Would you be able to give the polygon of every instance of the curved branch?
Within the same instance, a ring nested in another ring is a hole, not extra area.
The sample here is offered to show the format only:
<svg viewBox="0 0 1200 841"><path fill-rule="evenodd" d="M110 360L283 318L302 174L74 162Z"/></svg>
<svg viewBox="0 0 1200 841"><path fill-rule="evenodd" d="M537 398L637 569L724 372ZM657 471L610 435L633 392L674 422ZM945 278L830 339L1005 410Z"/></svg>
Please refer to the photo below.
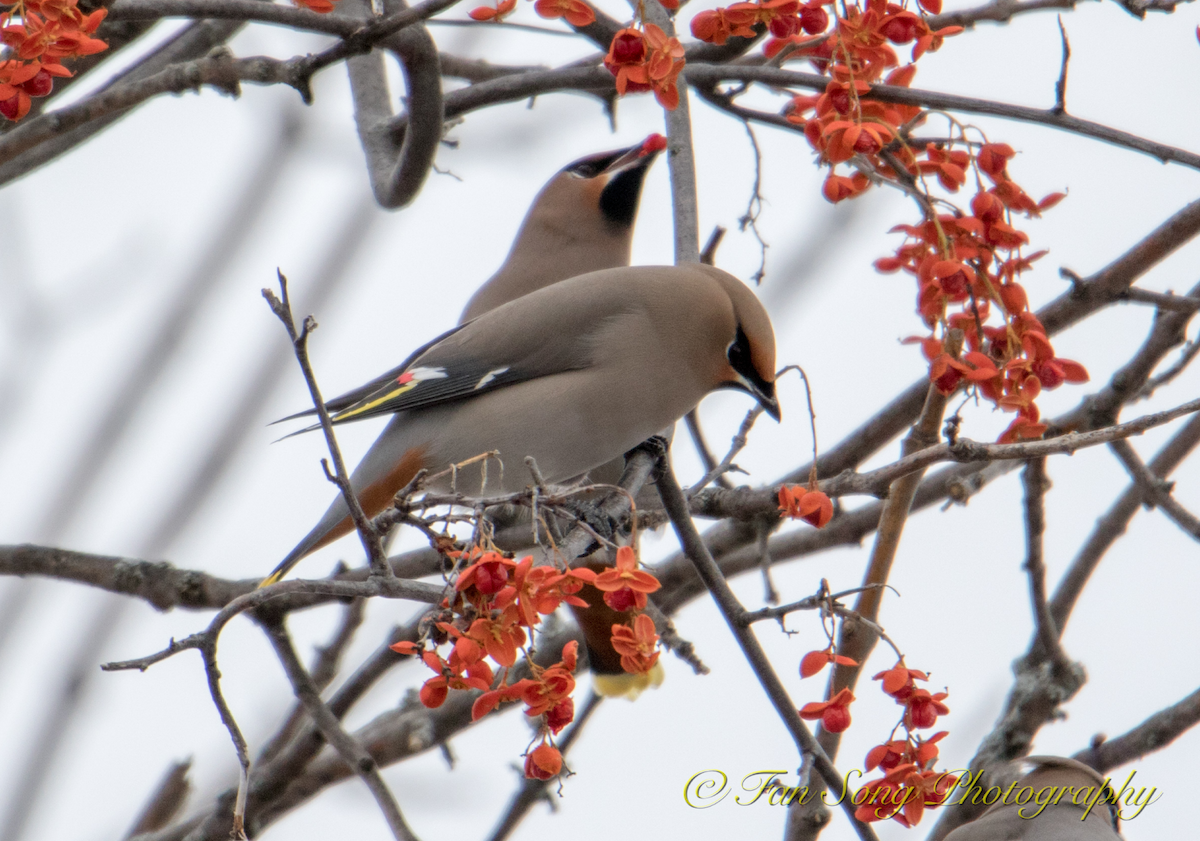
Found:
<svg viewBox="0 0 1200 841"><path fill-rule="evenodd" d="M376 42L406 27L424 20L454 5L459 0L429 0L366 24L348 16L321 14L306 9L263 2L259 0L118 0L110 6L106 21L153 20L176 17L249 21L280 25L291 28L338 36L346 40Z"/></svg>
<svg viewBox="0 0 1200 841"><path fill-rule="evenodd" d="M347 63L355 109L355 122L366 159L372 190L378 203L388 209L402 208L414 199L431 169L442 134L445 114L437 49L426 28L414 26L396 33L379 42L398 57L406 84L408 109L404 120L413 127L400 138L387 131L393 115L381 52L375 51L350 58ZM368 12L366 4L359 0L352 9L360 18Z"/></svg>

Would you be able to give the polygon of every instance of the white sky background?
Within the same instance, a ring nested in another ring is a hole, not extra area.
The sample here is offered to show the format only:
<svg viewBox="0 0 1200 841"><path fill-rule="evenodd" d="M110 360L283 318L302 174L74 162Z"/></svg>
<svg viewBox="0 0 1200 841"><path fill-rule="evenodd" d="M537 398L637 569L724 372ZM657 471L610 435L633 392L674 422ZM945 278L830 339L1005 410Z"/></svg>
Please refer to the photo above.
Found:
<svg viewBox="0 0 1200 841"><path fill-rule="evenodd" d="M24 373L29 388L5 414L0 440L0 543L28 541L111 392L155 325L297 97L291 89L247 87L239 102L212 93L157 99L73 154L1 191L0 376ZM633 143L663 126L661 112L647 95L621 101L615 135L595 99L555 95L469 114L437 161L463 180L433 174L414 206L382 217L341 292L320 312L310 351L326 395L356 387L454 323L468 296L498 265L533 194L556 169L583 154ZM197 464L261 354L286 339L258 293L282 268L300 300L339 225L368 189L342 68L319 75L302 146L269 210L210 299L63 545L104 554L134 554L187 471ZM759 769L795 769L796 753L710 601L685 608L676 622L714 672L701 678L667 655L667 682L635 703L606 702L573 752L557 817L538 806L515 837L610 838L615 830L647 837L779 837L783 810L725 802L701 812L683 804L682 785L697 770L720 768L734 781ZM760 292L775 318L781 361L803 363L813 383L821 442L829 447L924 371L919 352L896 341L920 330L910 276L876 274L870 264L900 241L886 230L917 215L901 196L874 189L849 214L824 202L809 147L800 136L762 126L768 274ZM1030 634L1017 473L989 485L964 508L922 511L906 529L881 621L936 690L950 691L943 763L960 768L993 723ZM1197 546L1156 512L1141 512L1101 565L1066 630L1065 648L1090 674L1063 721L1042 729L1033 752L1071 754L1099 731L1115 736L1195 689L1200 675ZM196 809L233 780L234 752L209 699L199 658L186 652L143 673L96 674L25 839L90 841L121 836L169 762L193 755ZM1052 249L1026 281L1036 307L1064 290L1059 265L1087 275L1105 265L1198 194L1200 176L1192 170L1040 127L978 117L974 123L1021 152L1009 170L1033 197L1068 189L1069 199L1027 229L1034 247ZM1072 46L1069 112L1189 149L1199 135L1197 7L1139 22L1112 3L1086 3L1064 17ZM278 429L263 427L168 556L175 565L235 578L265 575L320 515L334 492L320 472L321 438L311 435L272 445ZM509 712L454 739L454 770L435 752L384 771L411 825L422 838L486 838L519 778L511 769L530 737L520 715ZM85 588L41 581L28 589L28 607L0 661L0 793L12 790L37 721L101 598ZM955 38L920 63L916 86L1029 105L1050 106L1061 57L1054 15L1038 14ZM693 99L703 239L716 223L729 228L717 264L746 278L757 268L757 245L736 229L751 186L754 160L742 126ZM1106 448L1049 460L1047 562L1053 586L1098 517L1127 486L1126 474ZM240 619L221 637L222 684L254 751L272 731L291 697L263 635ZM1111 310L1054 339L1060 355L1086 363L1094 382L1045 394L1042 412L1053 416L1101 385L1144 339L1153 310L1130 306ZM1130 841L1184 835L1200 737L1195 732L1132 767L1164 797L1124 829ZM388 838L388 831L363 785L351 779L266 830L266 839ZM760 483L807 459L811 447L801 386L782 380L783 424L762 420L738 461ZM592 52L581 40L436 27L435 38L448 52L498 61L560 63ZM99 660L139 657L204 626L205 615L180 611L163 615L136 603ZM758 633L797 704L820 699L825 676L800 684L795 664L824 640L815 617L796 615L791 639L764 625ZM859 583L866 548L830 552L777 568L774 581L786 600L813 593L824 576L838 589ZM669 263L673 252L666 165L657 163L646 184L634 248L634 264ZM866 681L837 765L850 770L889 732L899 709ZM321 40L254 26L233 41L235 53L288 56L320 46ZM393 670L348 717L360 726L429 675L414 664ZM1200 244L1192 242L1138 282L1144 289L1185 291L1197 280ZM725 393L705 400L701 415L714 448L723 451L750 401ZM377 600L344 663L359 663L412 608ZM293 617L291 626L305 655L332 631L336 607ZM280 417L307 405L299 370L289 367L263 418ZM1196 397L1200 376L1195 369L1125 418ZM298 575L319 577L340 557L357 564L360 548L347 539L305 561ZM963 435L991 441L1011 418L968 406ZM1200 511L1200 473L1194 460L1175 474L1177 498ZM383 423L344 426L340 441L353 464ZM842 213L815 267L810 232ZM685 479L697 475L697 461L683 433L674 454ZM47 309L52 326L28 338L29 299ZM761 580L749 575L734 584L747 606L761 605ZM1179 426L1133 441L1145 459ZM917 831L876 824L882 839L924 837L930 819ZM670 552L671 539L646 539L647 559ZM852 837L840 815L824 838ZM866 674L892 665L880 650ZM514 20L537 22L524 3ZM894 443L873 464L896 458Z"/></svg>

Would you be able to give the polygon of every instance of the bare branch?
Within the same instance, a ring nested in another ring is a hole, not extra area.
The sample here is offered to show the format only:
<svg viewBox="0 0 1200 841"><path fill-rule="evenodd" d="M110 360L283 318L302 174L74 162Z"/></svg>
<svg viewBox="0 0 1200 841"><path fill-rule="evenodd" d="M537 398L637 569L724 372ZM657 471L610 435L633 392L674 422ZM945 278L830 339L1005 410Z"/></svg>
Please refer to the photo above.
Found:
<svg viewBox="0 0 1200 841"><path fill-rule="evenodd" d="M1175 704L1155 713L1127 733L1113 739L1102 741L1076 753L1073 757L1091 766L1102 774L1106 774L1110 770L1164 748L1188 730L1200 723L1200 688Z"/></svg>
<svg viewBox="0 0 1200 841"><path fill-rule="evenodd" d="M327 741L349 767L353 768L373 795L394 837L399 841L416 841L416 837L407 825L393 796L380 775L376 762L362 746L342 728L337 718L321 699L317 688L297 656L282 620L263 622L266 633L286 672L295 694Z"/></svg>
<svg viewBox="0 0 1200 841"><path fill-rule="evenodd" d="M284 325L291 341L318 416L334 466L334 480L341 491L351 518L355 525L372 568L372 576L391 577L391 570L382 547L381 536L374 528L364 512L351 484L336 438L331 419L308 359L307 348L307 336L317 325L311 315L306 318L302 330L297 332L290 304L286 279L280 271L278 275L282 298L278 298L268 289L263 289L263 295L274 313Z"/></svg>
<svg viewBox="0 0 1200 841"><path fill-rule="evenodd" d="M699 422L698 411L694 409L686 414L684 420L694 445L707 473L713 473L718 463L716 459L708 445ZM728 488L732 487L727 478L722 475L715 475L715 480L721 487Z"/></svg>
<svg viewBox="0 0 1200 841"><path fill-rule="evenodd" d="M685 554L691 561L717 605L765 692L805 759L811 758L814 767L826 785L839 789L844 778L833 765L831 760L800 718L796 708L745 619L746 611L729 586L690 518L685 499L665 453L661 460L656 486ZM851 798L842 798L841 803L856 834L865 841L877 838L871 827L857 819Z"/></svg>
<svg viewBox="0 0 1200 841"><path fill-rule="evenodd" d="M728 472L734 467L733 460L737 455L748 444L748 435L754 423L764 410L761 405L756 405L748 411L731 443L730 448L723 459L709 469L704 476L688 489L687 494L690 498L714 480Z"/></svg>
<svg viewBox="0 0 1200 841"><path fill-rule="evenodd" d="M156 831L168 825L184 805L191 786L188 777L191 765L191 759L174 763L169 767L151 795L141 813L125 837L129 838L141 834Z"/></svg>
<svg viewBox="0 0 1200 841"><path fill-rule="evenodd" d="M1180 296L1167 293L1161 293L1134 288L1130 288L1121 298L1125 300L1152 305L1160 309L1193 313L1200 308L1200 299L1191 295L1187 296Z"/></svg>
<svg viewBox="0 0 1200 841"><path fill-rule="evenodd" d="M1062 48L1062 57L1060 74L1055 86L1056 105L1050 110L1057 115L1066 115L1066 96L1068 67L1071 53L1068 38L1060 14L1057 20L1061 38Z"/></svg>
<svg viewBox="0 0 1200 841"><path fill-rule="evenodd" d="M209 86L232 96L240 95L240 82L290 85L306 98L310 98L303 62L288 62L266 57L236 59L227 50L185 63L173 65L151 76L98 92L77 103L57 110L15 128L0 137L0 165L12 161L19 155L47 141L94 121L125 111L163 93L179 94Z"/></svg>
<svg viewBox="0 0 1200 841"><path fill-rule="evenodd" d="M1055 626L1046 601L1045 568L1043 553L1043 537L1045 529L1045 495L1050 486L1045 470L1045 458L1038 458L1027 461L1022 477L1025 493L1024 505L1027 554L1024 566L1029 579L1030 597L1035 630L1035 641L1047 658L1061 667L1066 666L1069 662L1059 640L1059 633Z"/></svg>
<svg viewBox="0 0 1200 841"><path fill-rule="evenodd" d="M381 54L376 51L354 56L347 61L355 107L355 121L366 158L373 193L381 206L391 209L404 207L415 198L431 168L442 136L445 114L437 49L427 30L418 24L376 39L397 57L402 68L407 90L406 132L399 139L389 132L388 126L393 114ZM362 1L346 7L361 18L369 13ZM457 0L436 0L448 6ZM403 6L399 0L388 6Z"/></svg>
<svg viewBox="0 0 1200 841"><path fill-rule="evenodd" d="M341 620L330 643L317 649L317 657L313 667L310 671L312 683L318 693L324 691L335 677L343 655L353 639L365 616L365 599L354 599L344 605ZM289 742L306 719L304 705L298 703L280 728L262 748L257 761L262 762L275 756Z"/></svg>
<svg viewBox="0 0 1200 841"><path fill-rule="evenodd" d="M1006 23L1018 15L1036 11L1060 9L1073 10L1080 0L995 0L979 6L957 11L946 12L927 18L926 22L933 31L949 26L961 26L972 29L976 23L983 21L1001 23Z"/></svg>
<svg viewBox="0 0 1200 841"><path fill-rule="evenodd" d="M1167 145L1154 142L1130 133L1068 115L1056 113L1053 109L1040 109L944 93L874 84L867 95L877 100L957 112L985 114L1018 121L1045 125L1144 153L1165 162L1179 163L1192 168L1200 168L1200 155ZM724 81L757 82L778 88L795 87L823 91L829 83L826 76L761 66L738 65L726 66L689 63L683 72L689 82L699 87L711 87Z"/></svg>
<svg viewBox="0 0 1200 841"><path fill-rule="evenodd" d="M100 92L105 93L154 76L170 66L201 58L236 34L245 24L240 21L200 21L190 25L102 87ZM69 151L112 124L127 112L117 111L86 122L71 131L60 132L57 127L62 109L29 117L19 123L8 125L8 131L0 132L0 138L18 130L36 133L49 131L50 138L0 166L0 184L6 184ZM99 59L107 54L97 54L86 59ZM55 92L60 90L56 83Z"/></svg>
<svg viewBox="0 0 1200 841"><path fill-rule="evenodd" d="M676 108L665 111L668 142L668 160L674 216L675 252L675 265L700 262L698 199L697 194L695 157L691 123L688 87L682 75L677 81L679 102ZM669 36L675 36L674 22L664 7L656 0L643 4L646 19L658 26Z"/></svg>
<svg viewBox="0 0 1200 841"><path fill-rule="evenodd" d="M532 778L524 778L490 837L490 841L505 841L512 833L536 803L549 798L549 782ZM604 699L593 691L588 697L581 712L576 716L570 729L558 744L559 751L565 758L587 722Z"/></svg>
<svg viewBox="0 0 1200 841"><path fill-rule="evenodd" d="M1149 506L1158 508L1186 533L1200 541L1200 520L1186 509L1171 494L1173 483L1169 483L1153 474L1126 440L1111 442L1110 447L1130 474L1142 494L1144 502Z"/></svg>
<svg viewBox="0 0 1200 841"><path fill-rule="evenodd" d="M1148 11L1154 11L1168 13L1172 13L1180 2L1190 2L1190 0L1117 0L1118 4L1135 17L1143 19Z"/></svg>

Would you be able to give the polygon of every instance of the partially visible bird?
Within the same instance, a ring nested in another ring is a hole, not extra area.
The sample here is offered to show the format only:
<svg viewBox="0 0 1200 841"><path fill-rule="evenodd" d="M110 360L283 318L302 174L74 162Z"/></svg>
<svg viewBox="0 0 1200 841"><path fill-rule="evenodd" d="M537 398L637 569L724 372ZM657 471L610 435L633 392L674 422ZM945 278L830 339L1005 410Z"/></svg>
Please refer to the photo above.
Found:
<svg viewBox="0 0 1200 841"><path fill-rule="evenodd" d="M736 388L751 394L776 420L781 415L775 393L775 344L769 317L752 292L737 278L711 266L617 268L589 273L542 288L500 306L433 340L388 374L329 403L335 424L388 413L395 415L352 474L352 486L369 517L380 513L421 468L436 472L494 450L509 469L487 472L488 492L516 491L527 485L521 461L532 455L548 482L567 481L623 454L680 418L714 388ZM303 557L353 529L344 500L339 496L312 530L263 582L277 581ZM483 490L484 473L478 461L456 472L459 491ZM448 476L430 485L446 489Z"/></svg>
<svg viewBox="0 0 1200 841"><path fill-rule="evenodd" d="M588 272L629 265L634 226L645 176L667 139L655 133L632 147L586 156L564 167L542 188L527 213L507 257L500 269L475 292L458 321L464 323L502 304L559 281Z"/></svg>
<svg viewBox="0 0 1200 841"><path fill-rule="evenodd" d="M1020 761L1035 765L1034 769L1015 783L1007 796L1001 795L979 818L950 832L943 841L1122 841L1115 811L1101 794L1106 780L1091 767L1072 759L1052 756L1029 756ZM1040 794L1046 806L1043 810L1036 801ZM1033 792L1027 796L1021 793L1027 786ZM1094 796L1096 800L1089 812L1088 805Z"/></svg>

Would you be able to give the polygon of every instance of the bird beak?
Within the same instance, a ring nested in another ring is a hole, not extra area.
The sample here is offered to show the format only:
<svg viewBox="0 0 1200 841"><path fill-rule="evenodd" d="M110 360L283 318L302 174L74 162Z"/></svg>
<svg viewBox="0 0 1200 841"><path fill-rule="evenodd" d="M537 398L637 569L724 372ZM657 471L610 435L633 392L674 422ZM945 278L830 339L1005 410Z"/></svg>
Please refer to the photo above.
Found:
<svg viewBox="0 0 1200 841"><path fill-rule="evenodd" d="M739 387L754 397L767 414L771 416L777 422L781 422L781 408L776 395L774 383L760 380L755 381L738 374Z"/></svg>
<svg viewBox="0 0 1200 841"><path fill-rule="evenodd" d="M772 417L777 422L781 422L781 408L777 398L773 393L774 389L772 388L772 394L754 393L755 397L766 413Z"/></svg>
<svg viewBox="0 0 1200 841"><path fill-rule="evenodd" d="M625 150L605 168L604 173L614 177L625 171L648 168L653 162L661 151L665 150L667 143L666 138L658 134L651 134L643 142Z"/></svg>

